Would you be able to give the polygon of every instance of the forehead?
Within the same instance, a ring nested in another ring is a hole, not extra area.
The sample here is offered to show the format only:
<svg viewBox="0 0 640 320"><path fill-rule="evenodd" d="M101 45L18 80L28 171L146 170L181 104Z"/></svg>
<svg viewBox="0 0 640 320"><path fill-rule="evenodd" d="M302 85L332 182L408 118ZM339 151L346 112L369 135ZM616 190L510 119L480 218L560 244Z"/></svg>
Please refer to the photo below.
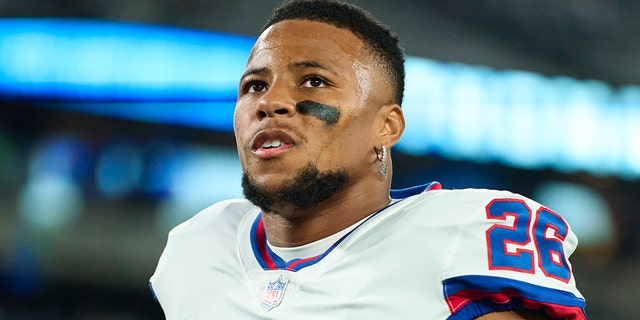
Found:
<svg viewBox="0 0 640 320"><path fill-rule="evenodd" d="M363 41L347 29L342 29L326 23L306 20L285 20L272 25L263 32L254 45L249 59L249 63L255 60L261 60L266 58L291 60L295 59L316 60L324 62L364 62L366 50Z"/></svg>

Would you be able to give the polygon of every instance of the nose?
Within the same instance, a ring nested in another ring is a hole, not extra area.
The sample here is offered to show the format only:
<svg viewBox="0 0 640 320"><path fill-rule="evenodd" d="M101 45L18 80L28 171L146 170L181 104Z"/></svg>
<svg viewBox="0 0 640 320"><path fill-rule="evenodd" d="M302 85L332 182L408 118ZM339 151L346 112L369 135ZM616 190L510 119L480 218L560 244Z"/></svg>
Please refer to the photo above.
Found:
<svg viewBox="0 0 640 320"><path fill-rule="evenodd" d="M295 101L287 91L286 88L278 86L272 86L261 97L256 111L256 115L259 120L269 117L284 116L289 117L295 115Z"/></svg>

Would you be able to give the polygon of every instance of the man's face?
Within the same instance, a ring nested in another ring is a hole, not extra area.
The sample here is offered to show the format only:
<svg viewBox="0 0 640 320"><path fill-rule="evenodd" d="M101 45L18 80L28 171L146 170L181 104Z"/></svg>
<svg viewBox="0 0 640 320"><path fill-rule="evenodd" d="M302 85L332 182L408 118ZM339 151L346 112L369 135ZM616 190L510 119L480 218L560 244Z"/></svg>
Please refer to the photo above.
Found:
<svg viewBox="0 0 640 320"><path fill-rule="evenodd" d="M275 190L285 184L290 184L299 172L310 165L314 166L321 172L339 171L347 173L350 183L355 183L366 174L370 164L375 161L374 138L380 128L376 119L377 110L388 100L390 89L382 84L385 78L361 40L349 31L323 23L304 20L286 20L273 25L264 32L254 46L239 86L239 95L234 118L234 127L241 164L245 173L256 183L267 190Z"/></svg>

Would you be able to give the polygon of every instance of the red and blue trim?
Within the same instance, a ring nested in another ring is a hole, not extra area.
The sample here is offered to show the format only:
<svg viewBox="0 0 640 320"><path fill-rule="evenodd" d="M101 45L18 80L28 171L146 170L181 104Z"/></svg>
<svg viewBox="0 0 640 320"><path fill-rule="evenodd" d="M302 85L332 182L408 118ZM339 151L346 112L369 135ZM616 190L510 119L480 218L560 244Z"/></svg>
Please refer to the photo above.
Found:
<svg viewBox="0 0 640 320"><path fill-rule="evenodd" d="M543 311L553 319L576 320L586 320L585 300L569 292L563 291L506 278L486 276L462 276L443 280L445 298L452 315L447 320L472 319L491 312L526 309Z"/></svg>
<svg viewBox="0 0 640 320"><path fill-rule="evenodd" d="M267 244L266 234L261 213L256 218L252 226L251 233L251 244L254 255L264 270L286 270L295 272L303 268L314 264L318 262L328 254L352 232L350 232L341 238L322 254L316 256L300 259L294 259L289 261L285 261L272 251Z"/></svg>
<svg viewBox="0 0 640 320"><path fill-rule="evenodd" d="M320 261L356 230L370 219L394 204L399 202L394 202L374 213L368 218L342 237L323 253L319 255L311 257L285 261L272 251L267 244L266 234L261 212L256 218L253 223L250 233L250 240L253 252L256 259L264 270L286 270L295 272L307 267L315 264ZM391 197L394 199L401 199L427 191L441 189L441 185L437 182L427 184L400 190L391 190Z"/></svg>
<svg viewBox="0 0 640 320"><path fill-rule="evenodd" d="M403 189L394 189L390 190L390 197L393 199L403 199L414 195L433 190L438 190L442 189L441 183L433 181L435 182L428 183Z"/></svg>

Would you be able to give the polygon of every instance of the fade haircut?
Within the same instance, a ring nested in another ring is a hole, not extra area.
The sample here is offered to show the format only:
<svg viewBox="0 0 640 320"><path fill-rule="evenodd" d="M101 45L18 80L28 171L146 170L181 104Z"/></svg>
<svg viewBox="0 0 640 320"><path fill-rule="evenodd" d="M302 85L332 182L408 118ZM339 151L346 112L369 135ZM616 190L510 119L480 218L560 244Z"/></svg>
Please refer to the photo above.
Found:
<svg viewBox="0 0 640 320"><path fill-rule="evenodd" d="M326 23L336 27L348 30L358 37L382 63L384 71L388 74L393 90L393 103L402 104L403 97L405 72L403 51L399 46L397 35L391 33L388 27L379 22L368 12L354 5L345 2L333 0L290 0L284 2L274 10L273 14L263 28L262 32L272 25L285 20L308 20Z"/></svg>

